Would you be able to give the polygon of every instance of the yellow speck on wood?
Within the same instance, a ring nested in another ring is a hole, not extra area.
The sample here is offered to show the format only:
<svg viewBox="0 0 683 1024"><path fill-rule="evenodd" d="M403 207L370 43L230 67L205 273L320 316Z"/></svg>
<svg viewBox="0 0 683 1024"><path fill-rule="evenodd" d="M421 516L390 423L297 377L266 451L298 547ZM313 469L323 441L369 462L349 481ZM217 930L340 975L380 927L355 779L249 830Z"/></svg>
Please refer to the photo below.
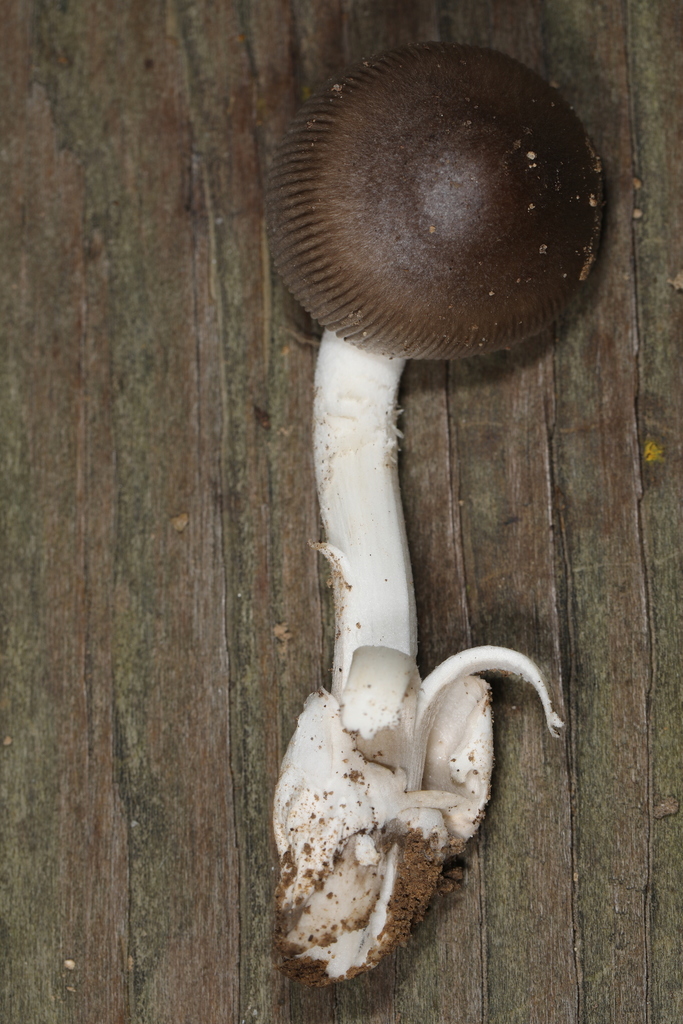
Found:
<svg viewBox="0 0 683 1024"><path fill-rule="evenodd" d="M175 516L171 517L171 523L173 527L178 533L182 533L186 528L189 522L189 515L186 511Z"/></svg>
<svg viewBox="0 0 683 1024"><path fill-rule="evenodd" d="M67 970L74 971L76 966L74 959L64 959L64 966Z"/></svg>
<svg viewBox="0 0 683 1024"><path fill-rule="evenodd" d="M669 283L675 290L679 291L683 291L683 269L677 273L677 275L672 279L667 279L667 283Z"/></svg>
<svg viewBox="0 0 683 1024"><path fill-rule="evenodd" d="M644 460L649 463L656 462L660 463L664 461L664 447L653 440L649 440L645 442L644 451Z"/></svg>
<svg viewBox="0 0 683 1024"><path fill-rule="evenodd" d="M6 735L3 740L3 744L4 746L8 746L12 744L12 737L8 735Z"/></svg>

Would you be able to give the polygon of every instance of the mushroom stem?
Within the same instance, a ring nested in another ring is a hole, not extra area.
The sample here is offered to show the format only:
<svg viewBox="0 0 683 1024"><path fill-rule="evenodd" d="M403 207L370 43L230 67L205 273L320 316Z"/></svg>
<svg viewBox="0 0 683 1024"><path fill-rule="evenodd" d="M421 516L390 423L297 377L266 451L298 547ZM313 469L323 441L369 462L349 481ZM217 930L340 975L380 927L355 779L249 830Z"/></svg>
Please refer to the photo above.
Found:
<svg viewBox="0 0 683 1024"><path fill-rule="evenodd" d="M326 330L321 345L315 382L314 439L316 476L327 543L318 546L331 562L337 620L332 694L322 689L309 696L283 761L275 797L274 828L281 861L277 937L284 973L316 986L339 980L372 967L381 957L406 940L412 923L420 919L438 882L443 861L459 851L476 830L488 798L493 759L492 722L489 685L477 673L492 669L522 675L534 686L542 700L551 734L561 726L536 665L519 653L496 647L476 648L451 657L421 683L416 665L416 623L412 579L397 475L397 392L404 361L359 350Z"/></svg>
<svg viewBox="0 0 683 1024"><path fill-rule="evenodd" d="M320 506L327 542L319 547L331 563L337 622L332 692L342 705L343 726L369 740L379 729L396 725L406 690L414 674L417 647L414 593L397 473L398 428L396 398L404 360L363 351L325 330L321 344L316 371L314 409L314 455Z"/></svg>

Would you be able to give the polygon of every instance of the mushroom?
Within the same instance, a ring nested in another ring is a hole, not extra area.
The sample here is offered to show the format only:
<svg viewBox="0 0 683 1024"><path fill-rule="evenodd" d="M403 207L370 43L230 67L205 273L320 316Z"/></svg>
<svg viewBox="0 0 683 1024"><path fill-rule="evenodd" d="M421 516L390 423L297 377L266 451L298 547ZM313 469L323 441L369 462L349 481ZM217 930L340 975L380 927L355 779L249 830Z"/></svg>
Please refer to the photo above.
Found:
<svg viewBox="0 0 683 1024"><path fill-rule="evenodd" d="M268 216L272 256L287 286L324 329L315 378L314 435L316 478L326 541L318 546L331 565L337 623L332 688L309 695L283 762L275 796L274 827L282 867L277 897L277 939L283 972L312 986L343 980L369 968L407 937L439 884L444 863L462 850L484 814L493 762L490 690L480 673L493 669L522 676L537 689L553 736L561 726L538 668L524 655L498 647L479 647L451 657L421 682L416 665L417 637L413 589L397 475L397 392L405 358L450 358L490 351L536 333L552 321L589 272L598 244L602 202L601 165L576 115L551 87L523 65L497 52L452 44L415 44L359 62L331 80L299 110L275 157L269 181Z"/></svg>

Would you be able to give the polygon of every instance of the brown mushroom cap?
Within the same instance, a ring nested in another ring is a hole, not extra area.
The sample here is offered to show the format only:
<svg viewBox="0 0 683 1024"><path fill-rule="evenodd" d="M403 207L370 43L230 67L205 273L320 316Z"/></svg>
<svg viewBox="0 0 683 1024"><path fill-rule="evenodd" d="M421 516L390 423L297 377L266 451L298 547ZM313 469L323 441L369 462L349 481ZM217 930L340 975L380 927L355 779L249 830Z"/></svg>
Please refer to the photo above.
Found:
<svg viewBox="0 0 683 1024"><path fill-rule="evenodd" d="M299 110L275 157L269 181L268 218L273 258L287 286L317 320L354 344L391 355L440 359L492 350L535 333L552 321L588 274L598 244L602 202L601 165L578 118L555 90L519 62L498 52L454 44L428 43L413 45L360 61L329 82Z"/></svg>

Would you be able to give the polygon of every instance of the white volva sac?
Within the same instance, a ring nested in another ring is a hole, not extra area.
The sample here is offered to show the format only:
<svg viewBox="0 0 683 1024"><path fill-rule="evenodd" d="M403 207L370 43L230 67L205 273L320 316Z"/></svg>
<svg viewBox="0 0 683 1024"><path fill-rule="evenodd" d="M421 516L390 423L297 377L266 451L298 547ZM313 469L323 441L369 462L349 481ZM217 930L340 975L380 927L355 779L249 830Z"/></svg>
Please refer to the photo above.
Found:
<svg viewBox="0 0 683 1024"><path fill-rule="evenodd" d="M413 586L398 484L396 398L403 362L358 349L325 331L317 366L314 411L315 464L321 510L327 542L319 546L331 564L337 622L332 692L320 691L309 696L283 762L275 797L274 828L282 866L278 895L278 940L284 972L307 983L320 985L348 978L376 964L381 957L407 939L411 925L422 916L440 878L444 860L458 852L476 830L488 799L493 753L489 686L478 674L492 669L524 677L538 691L552 735L563 724L553 710L539 670L527 657L508 649L486 646L453 655L421 682L415 664L417 645Z"/></svg>

